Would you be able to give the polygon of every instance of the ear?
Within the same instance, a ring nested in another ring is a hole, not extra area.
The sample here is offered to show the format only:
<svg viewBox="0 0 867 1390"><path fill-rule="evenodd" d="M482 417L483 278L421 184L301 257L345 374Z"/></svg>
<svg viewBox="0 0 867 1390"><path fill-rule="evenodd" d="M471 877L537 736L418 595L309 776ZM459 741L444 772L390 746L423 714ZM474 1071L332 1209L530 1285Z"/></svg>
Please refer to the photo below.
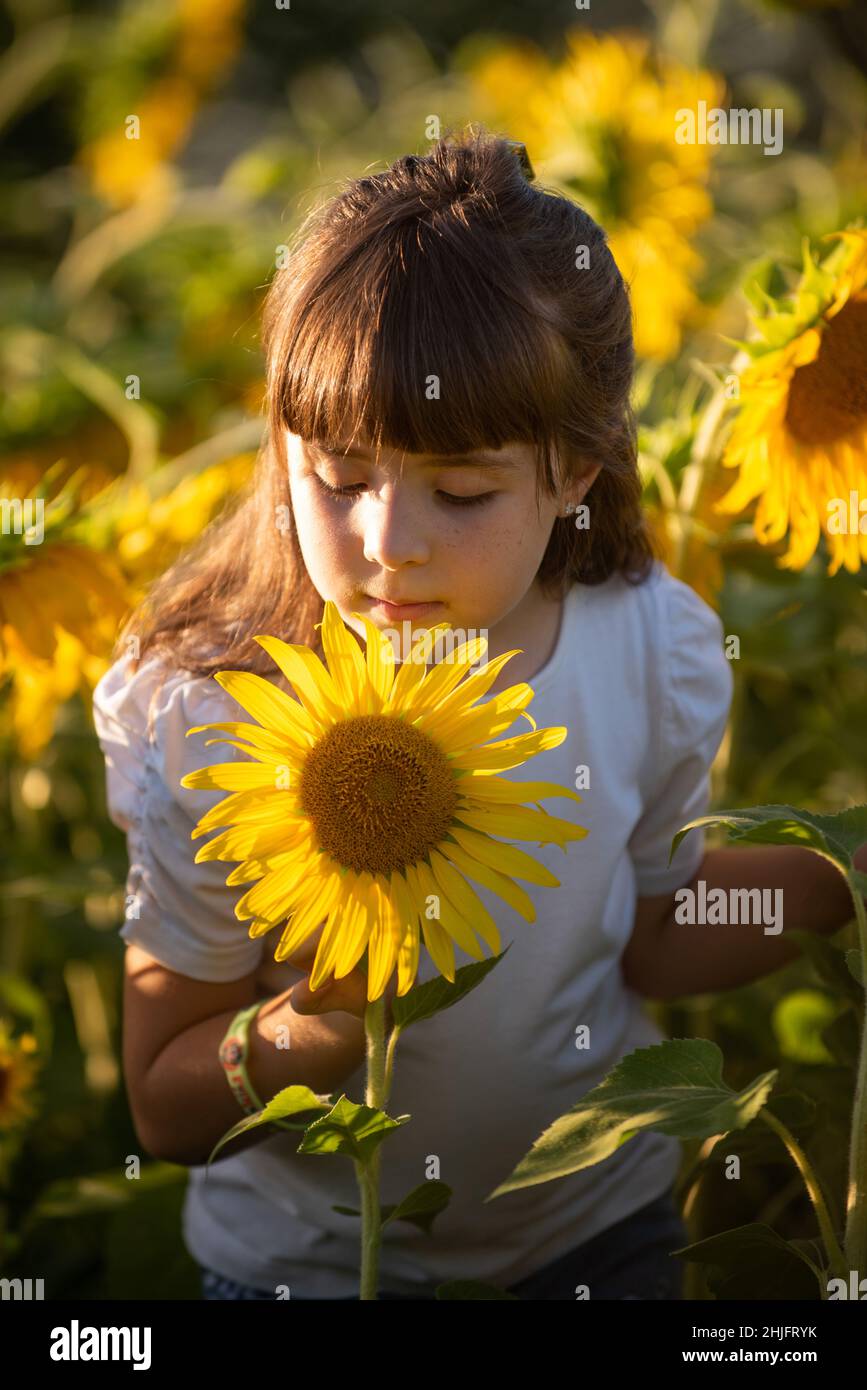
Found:
<svg viewBox="0 0 867 1390"><path fill-rule="evenodd" d="M601 469L601 465L595 465L584 473L575 485L576 495L576 499L580 504L589 489L595 481Z"/></svg>
<svg viewBox="0 0 867 1390"><path fill-rule="evenodd" d="M560 515L570 515L582 502L586 494L596 479L601 469L601 465L596 465L589 468L578 478L569 485L565 493L564 511Z"/></svg>

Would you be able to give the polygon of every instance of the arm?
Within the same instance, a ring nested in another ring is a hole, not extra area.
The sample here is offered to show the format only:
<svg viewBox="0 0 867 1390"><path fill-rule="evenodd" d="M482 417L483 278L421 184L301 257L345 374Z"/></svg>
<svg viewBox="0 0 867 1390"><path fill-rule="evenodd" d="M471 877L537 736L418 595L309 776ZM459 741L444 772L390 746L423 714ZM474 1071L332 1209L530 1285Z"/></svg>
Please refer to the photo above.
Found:
<svg viewBox="0 0 867 1390"><path fill-rule="evenodd" d="M231 1091L216 1052L235 1013L257 999L256 972L228 983L204 983L171 971L138 946L127 946L124 1005L124 1072L136 1130L147 1152L166 1161L189 1165L204 1164L217 1140L244 1115ZM309 991L304 980L265 1003L250 1030L248 1074L263 1103L289 1084L305 1084L319 1094L331 1094L363 1061L366 1052L362 1018L341 1010L318 1016L294 1011L290 996L299 990L299 1007L308 1008ZM221 1156L230 1156L277 1133L268 1125L226 1146ZM289 1026L291 1048L277 1048L278 1025ZM337 1011L350 1000L338 996L330 1006Z"/></svg>
<svg viewBox="0 0 867 1390"><path fill-rule="evenodd" d="M834 933L854 916L851 894L839 871L811 850L789 846L723 847L707 852L696 874L685 887L697 892L698 882L704 880L708 895L713 888L730 889L783 889L784 930L777 935L765 934L761 923L689 924L674 920L677 904L674 893L638 899L633 932L620 964L626 985L647 998L666 999L733 988L772 972L796 958L801 949L785 939L785 929L816 931L824 936ZM867 843L853 855L856 868L867 872Z"/></svg>

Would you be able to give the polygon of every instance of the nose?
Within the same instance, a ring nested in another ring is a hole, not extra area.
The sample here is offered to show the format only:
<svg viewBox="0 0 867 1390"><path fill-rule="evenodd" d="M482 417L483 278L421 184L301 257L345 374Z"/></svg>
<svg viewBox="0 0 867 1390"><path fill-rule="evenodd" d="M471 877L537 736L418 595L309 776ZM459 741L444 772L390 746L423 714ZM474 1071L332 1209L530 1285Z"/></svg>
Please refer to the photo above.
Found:
<svg viewBox="0 0 867 1390"><path fill-rule="evenodd" d="M371 563L380 565L383 569L395 571L408 564L424 565L430 559L430 549L420 503L412 498L406 486L389 482L375 495L369 490L360 500L363 519L364 558Z"/></svg>

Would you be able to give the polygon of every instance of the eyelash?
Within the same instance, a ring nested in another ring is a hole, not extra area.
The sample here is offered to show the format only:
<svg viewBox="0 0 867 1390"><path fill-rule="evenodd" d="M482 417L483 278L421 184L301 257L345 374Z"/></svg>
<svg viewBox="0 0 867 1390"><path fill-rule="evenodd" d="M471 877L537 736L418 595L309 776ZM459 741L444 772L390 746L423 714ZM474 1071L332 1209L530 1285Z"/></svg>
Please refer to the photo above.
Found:
<svg viewBox="0 0 867 1390"><path fill-rule="evenodd" d="M365 486L359 483L348 488L336 488L325 482L318 474L314 473L315 480L325 493L334 498L347 502L359 495L354 489ZM459 507L483 504L496 495L494 491L469 497L460 497L440 491L439 495L445 500L447 504Z"/></svg>

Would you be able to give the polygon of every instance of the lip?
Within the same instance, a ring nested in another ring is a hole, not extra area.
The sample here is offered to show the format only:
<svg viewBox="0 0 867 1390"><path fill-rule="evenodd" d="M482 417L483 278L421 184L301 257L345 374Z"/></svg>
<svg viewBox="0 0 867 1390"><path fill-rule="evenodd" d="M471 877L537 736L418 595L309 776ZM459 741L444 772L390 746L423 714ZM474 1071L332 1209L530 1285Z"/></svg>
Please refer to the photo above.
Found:
<svg viewBox="0 0 867 1390"><path fill-rule="evenodd" d="M390 620L399 619L410 619L422 617L442 606L440 602L410 603L389 603L383 600L375 599L369 595L365 595L374 604L374 610L384 617Z"/></svg>

